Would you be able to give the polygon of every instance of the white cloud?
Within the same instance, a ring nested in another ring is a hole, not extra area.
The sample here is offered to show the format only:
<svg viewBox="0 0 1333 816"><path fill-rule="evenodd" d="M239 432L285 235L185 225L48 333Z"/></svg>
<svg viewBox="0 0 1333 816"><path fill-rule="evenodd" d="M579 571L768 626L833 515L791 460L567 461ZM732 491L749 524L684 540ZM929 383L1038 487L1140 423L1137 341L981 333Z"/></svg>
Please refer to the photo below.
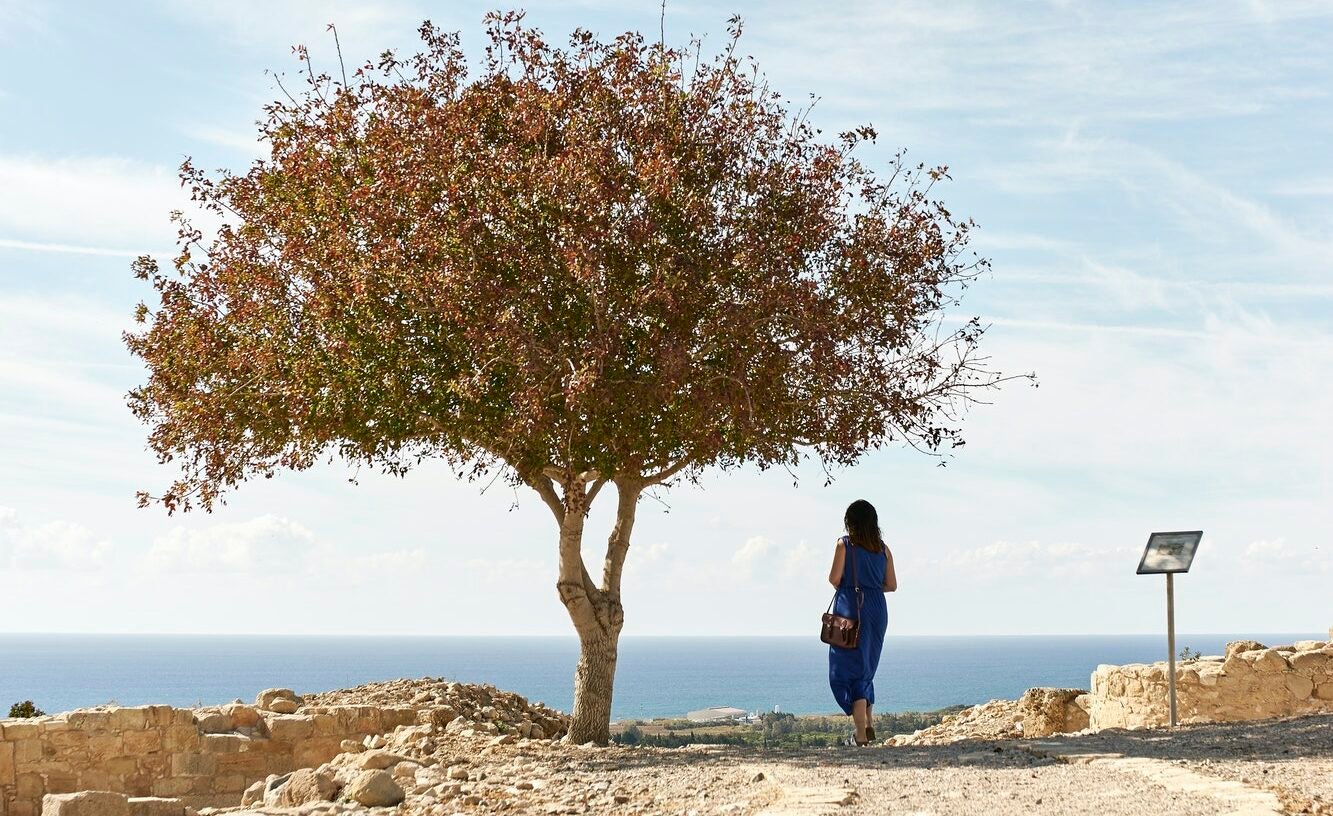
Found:
<svg viewBox="0 0 1333 816"><path fill-rule="evenodd" d="M199 574L232 573L255 574L276 574L308 571L316 549L315 537L308 529L285 518L267 514L245 522L221 524L199 529L176 528L155 539L144 560L144 567L152 572Z"/></svg>
<svg viewBox="0 0 1333 816"><path fill-rule="evenodd" d="M0 188L6 192L0 199L0 234L8 244L30 249L44 247L49 251L84 251L96 254L169 252L175 241L175 228L168 220L172 209L191 210L188 194L181 189L174 169L127 159L104 157L73 157L57 159L35 156L0 155Z"/></svg>
<svg viewBox="0 0 1333 816"><path fill-rule="evenodd" d="M732 563L748 568L752 568L769 554L773 547L773 543L768 539L762 536L749 537L745 542L735 553L732 558Z"/></svg>
<svg viewBox="0 0 1333 816"><path fill-rule="evenodd" d="M88 529L76 523L60 520L29 526L21 522L15 509L0 506L0 565L15 571L43 570L79 572L97 570L104 565L111 550L110 542L99 539Z"/></svg>
<svg viewBox="0 0 1333 816"><path fill-rule="evenodd" d="M811 578L819 575L822 567L831 566L831 559L827 565L820 560L826 555L815 551L805 540L800 540L795 546L789 549L783 560L784 576L789 579Z"/></svg>
<svg viewBox="0 0 1333 816"><path fill-rule="evenodd" d="M1245 571L1309 575L1333 572L1333 548L1327 539L1291 542L1281 537L1252 541L1244 549L1240 561Z"/></svg>

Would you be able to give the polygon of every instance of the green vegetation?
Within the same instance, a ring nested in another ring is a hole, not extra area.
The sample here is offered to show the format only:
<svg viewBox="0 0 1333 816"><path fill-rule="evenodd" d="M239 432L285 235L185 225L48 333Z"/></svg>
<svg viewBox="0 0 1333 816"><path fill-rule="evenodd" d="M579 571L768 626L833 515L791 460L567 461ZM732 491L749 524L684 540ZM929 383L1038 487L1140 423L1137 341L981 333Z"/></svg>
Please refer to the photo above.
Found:
<svg viewBox="0 0 1333 816"><path fill-rule="evenodd" d="M1201 657L1201 653L1196 650L1192 650L1187 646L1180 649L1179 658L1182 662L1188 662L1197 660Z"/></svg>
<svg viewBox="0 0 1333 816"><path fill-rule="evenodd" d="M10 708L8 716L11 718L28 718L44 716L45 712L35 707L34 702L30 700L26 700L21 702L13 704Z"/></svg>
<svg viewBox="0 0 1333 816"><path fill-rule="evenodd" d="M657 747L675 747L695 743L786 748L825 747L841 744L850 732L850 718L841 716L795 715L788 713L764 713L754 722L699 723L683 719L670 719L622 723L618 731L612 734L612 741L622 745L643 745ZM876 714L873 724L878 737L885 738L893 734L908 733L937 724L946 717L962 711L966 706L958 705L935 711Z"/></svg>

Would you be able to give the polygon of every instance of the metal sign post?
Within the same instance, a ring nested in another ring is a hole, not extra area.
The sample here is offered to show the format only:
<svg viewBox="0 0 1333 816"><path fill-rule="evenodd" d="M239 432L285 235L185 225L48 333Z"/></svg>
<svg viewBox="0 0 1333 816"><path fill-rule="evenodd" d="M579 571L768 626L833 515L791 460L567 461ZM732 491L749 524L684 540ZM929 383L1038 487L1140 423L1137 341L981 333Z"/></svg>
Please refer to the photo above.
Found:
<svg viewBox="0 0 1333 816"><path fill-rule="evenodd" d="M1168 675L1168 701L1170 725L1174 728L1177 724L1176 678L1175 663L1176 657L1174 615L1174 574L1188 572L1202 536L1202 531L1152 533L1137 570L1138 574L1165 574L1167 595Z"/></svg>

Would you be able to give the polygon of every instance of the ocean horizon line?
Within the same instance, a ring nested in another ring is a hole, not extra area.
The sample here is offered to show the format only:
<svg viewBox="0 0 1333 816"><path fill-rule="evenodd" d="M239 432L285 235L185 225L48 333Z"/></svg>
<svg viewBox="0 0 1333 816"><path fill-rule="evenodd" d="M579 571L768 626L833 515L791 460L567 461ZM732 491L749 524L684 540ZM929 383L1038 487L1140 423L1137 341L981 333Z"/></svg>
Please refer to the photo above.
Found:
<svg viewBox="0 0 1333 816"><path fill-rule="evenodd" d="M479 640L512 639L577 640L576 634L533 634L513 633L491 634L465 633L330 633L214 632L160 632L0 631L0 637L112 637L151 638L164 637L273 638L323 638L472 639ZM1167 636L1164 631L1143 632L1094 632L980 633L888 633L885 637L899 639L918 638L1037 638L1083 637L1108 638ZM807 632L783 634L622 634L619 640L642 639L705 640L749 639L805 639L817 636ZM1178 632L1175 637L1270 636L1288 636L1306 634L1323 637L1325 633L1300 630L1245 631L1223 630Z"/></svg>

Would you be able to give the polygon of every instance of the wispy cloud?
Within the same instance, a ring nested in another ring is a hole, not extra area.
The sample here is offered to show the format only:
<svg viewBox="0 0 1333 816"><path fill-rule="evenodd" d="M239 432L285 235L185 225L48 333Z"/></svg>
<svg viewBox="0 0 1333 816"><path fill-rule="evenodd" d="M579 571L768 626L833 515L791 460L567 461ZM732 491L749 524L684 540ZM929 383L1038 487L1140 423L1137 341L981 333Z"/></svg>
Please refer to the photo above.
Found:
<svg viewBox="0 0 1333 816"><path fill-rule="evenodd" d="M32 155L0 155L0 188L6 191L0 198L0 232L7 242L22 243L21 248L94 248L95 254L159 252L175 243L175 229L168 219L172 209L191 210L187 195L180 188L175 172L165 167L122 158L82 157L54 159Z"/></svg>
<svg viewBox="0 0 1333 816"><path fill-rule="evenodd" d="M49 570L81 572L99 570L106 562L112 547L108 541L97 538L94 533L79 524L64 520L47 521L34 526L23 522L15 509L0 506L0 564L7 569L18 571Z"/></svg>

